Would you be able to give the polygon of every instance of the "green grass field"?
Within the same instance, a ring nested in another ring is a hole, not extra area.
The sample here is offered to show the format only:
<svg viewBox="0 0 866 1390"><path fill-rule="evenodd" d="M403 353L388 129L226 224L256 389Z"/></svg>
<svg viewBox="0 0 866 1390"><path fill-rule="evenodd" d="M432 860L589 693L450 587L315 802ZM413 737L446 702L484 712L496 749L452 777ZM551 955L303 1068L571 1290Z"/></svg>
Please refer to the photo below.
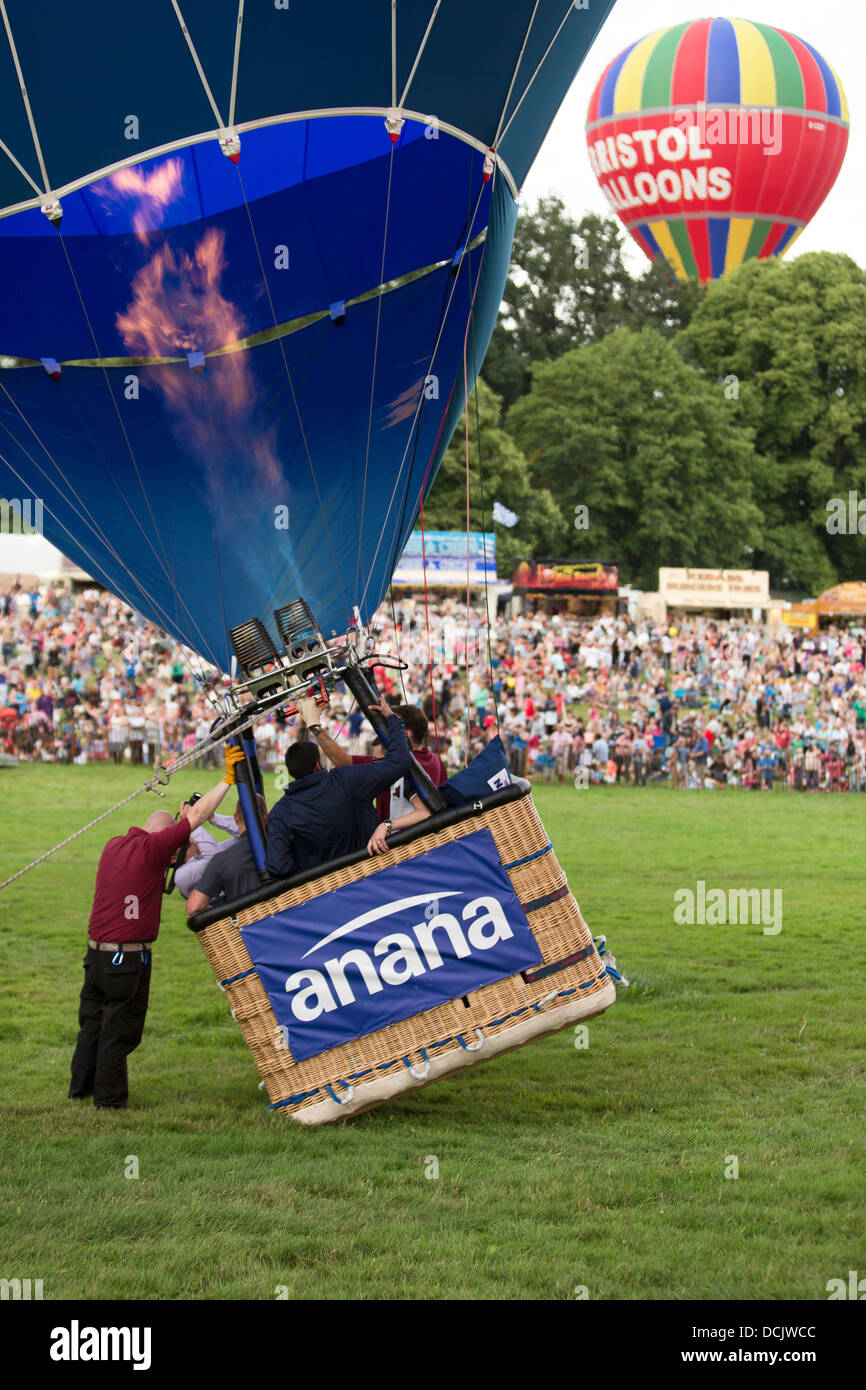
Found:
<svg viewBox="0 0 866 1390"><path fill-rule="evenodd" d="M866 1270L863 1051L866 999L862 876L866 803L863 797L541 786L536 801L591 928L605 934L632 986L606 1015L589 1023L589 1049L579 1051L569 1030L340 1126L306 1131L266 1109L252 1060L176 900L164 911L144 1042L130 1062L131 1106L115 1114L65 1099L94 870L103 842L155 807L154 797L138 801L0 894L0 1064L2 1068L0 1276L44 1279L44 1298L272 1299L280 1286L293 1298L574 1298L579 1285L597 1299L825 1299L827 1280ZM138 784L142 770L30 766L0 770L3 812L0 878L22 865ZM706 885L783 890L782 932L766 936L760 926L679 926L674 923L674 891ZM430 1155L438 1158L439 1178L424 1177ZM124 1177L134 1154L140 1177Z"/></svg>

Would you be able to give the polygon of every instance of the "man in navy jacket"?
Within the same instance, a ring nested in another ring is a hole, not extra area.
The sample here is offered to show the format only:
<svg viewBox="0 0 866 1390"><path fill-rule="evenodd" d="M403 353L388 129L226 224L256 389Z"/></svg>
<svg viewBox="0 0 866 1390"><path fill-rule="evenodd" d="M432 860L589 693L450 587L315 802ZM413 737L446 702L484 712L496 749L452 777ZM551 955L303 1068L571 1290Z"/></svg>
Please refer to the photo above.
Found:
<svg viewBox="0 0 866 1390"><path fill-rule="evenodd" d="M376 708L387 717L385 756L367 764L336 767L329 772L322 769L318 747L311 742L291 744L285 756L286 768L293 780L269 815L266 866L269 873L280 878L366 847L379 822L372 800L411 770L412 759L403 724L385 702Z"/></svg>

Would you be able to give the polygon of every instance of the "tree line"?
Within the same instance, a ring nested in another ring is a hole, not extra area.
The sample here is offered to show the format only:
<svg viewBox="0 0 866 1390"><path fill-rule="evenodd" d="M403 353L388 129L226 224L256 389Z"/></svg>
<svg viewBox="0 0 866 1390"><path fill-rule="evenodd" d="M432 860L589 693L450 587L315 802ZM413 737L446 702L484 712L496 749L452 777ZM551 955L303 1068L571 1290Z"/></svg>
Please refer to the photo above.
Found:
<svg viewBox="0 0 866 1390"><path fill-rule="evenodd" d="M515 526L495 525L499 571L507 577L516 558L533 555L618 561L623 582L654 589L659 565L768 569L774 590L814 594L843 579L866 579L866 275L850 257L813 252L791 261L749 261L723 282L678 285L660 263L633 277L622 261L623 232L616 221L589 214L576 223L560 200L550 196L518 220L510 275L483 371L469 403L470 511L472 529L491 528L494 500L518 516ZM425 506L425 526L466 529L466 422L460 422Z"/></svg>

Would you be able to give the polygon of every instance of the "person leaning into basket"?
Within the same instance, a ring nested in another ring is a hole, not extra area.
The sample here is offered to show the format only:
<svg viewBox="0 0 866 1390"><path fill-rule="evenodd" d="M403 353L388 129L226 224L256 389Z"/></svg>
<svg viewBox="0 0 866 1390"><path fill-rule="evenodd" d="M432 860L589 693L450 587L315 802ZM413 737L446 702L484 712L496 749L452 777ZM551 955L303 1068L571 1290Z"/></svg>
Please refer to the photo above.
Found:
<svg viewBox="0 0 866 1390"><path fill-rule="evenodd" d="M274 877L284 877L296 871L314 867L366 847L377 826L377 817L371 800L411 770L412 759L403 723L384 699L380 704L370 706L386 717L384 756L367 764L335 767L331 772L323 771L319 749L315 743L297 741L286 751L285 764L292 781L269 815L266 868Z"/></svg>
<svg viewBox="0 0 866 1390"><path fill-rule="evenodd" d="M194 888L190 891L186 905L187 915L192 916L206 908L210 903L222 898L229 901L261 888L261 881L246 828L243 807L239 800L233 823L236 837L225 849L211 855ZM264 796L257 793L256 799L263 828L267 826L268 810Z"/></svg>
<svg viewBox="0 0 866 1390"><path fill-rule="evenodd" d="M168 811L153 812L144 825L108 841L99 860L84 963L85 976L79 1003L79 1032L72 1063L69 1099L93 1098L95 1108L124 1109L128 1099L127 1056L140 1044L148 1003L151 968L151 947L158 934L166 871L195 828L207 821L235 781L234 765L243 757L243 749L228 747L225 754L226 771L222 780L191 807L185 805L177 823Z"/></svg>
<svg viewBox="0 0 866 1390"><path fill-rule="evenodd" d="M384 853L388 849L387 838L391 831L408 828L429 816L430 812L418 794L413 792L404 775L376 797L376 809L379 822L366 845L370 854ZM427 717L417 705L395 705L394 710L405 727L411 754L437 788L446 781L447 775L441 759L426 746L429 728ZM322 718L313 701L301 701L298 709L328 759L336 766L356 766L381 762L385 751L379 743L373 756L351 755L323 730L318 722Z"/></svg>

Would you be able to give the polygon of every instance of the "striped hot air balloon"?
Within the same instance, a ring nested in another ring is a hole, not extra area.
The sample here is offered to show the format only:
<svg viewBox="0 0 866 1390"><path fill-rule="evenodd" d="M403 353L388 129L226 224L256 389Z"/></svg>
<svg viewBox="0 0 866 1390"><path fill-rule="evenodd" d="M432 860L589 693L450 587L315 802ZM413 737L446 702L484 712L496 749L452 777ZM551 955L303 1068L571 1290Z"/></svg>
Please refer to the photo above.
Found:
<svg viewBox="0 0 866 1390"><path fill-rule="evenodd" d="M811 45L787 32L746 20L714 18L684 23L652 33L624 50L605 69L592 95L587 116L587 139L590 161L607 198L629 232L651 259L662 258L678 278L704 281L726 275L748 259L782 255L814 215L835 181L847 147L849 122L847 99L835 71Z"/></svg>

